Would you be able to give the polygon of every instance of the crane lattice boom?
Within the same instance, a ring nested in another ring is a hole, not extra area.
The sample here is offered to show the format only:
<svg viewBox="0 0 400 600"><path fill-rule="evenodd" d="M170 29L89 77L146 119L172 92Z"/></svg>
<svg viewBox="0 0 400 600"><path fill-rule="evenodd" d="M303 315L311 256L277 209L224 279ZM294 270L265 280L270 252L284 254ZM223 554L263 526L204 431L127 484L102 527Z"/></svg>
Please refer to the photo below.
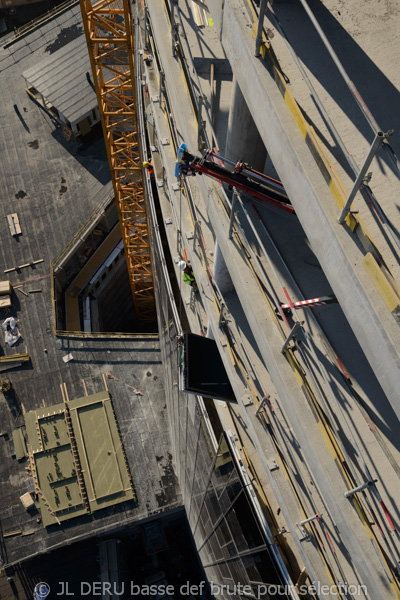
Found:
<svg viewBox="0 0 400 600"><path fill-rule="evenodd" d="M129 0L102 0L95 2L91 0L80 0L81 9L95 87L118 210L124 243L128 269L136 313L142 324L154 321L155 302L142 167L137 120L135 79L134 74L134 39L132 14Z"/></svg>

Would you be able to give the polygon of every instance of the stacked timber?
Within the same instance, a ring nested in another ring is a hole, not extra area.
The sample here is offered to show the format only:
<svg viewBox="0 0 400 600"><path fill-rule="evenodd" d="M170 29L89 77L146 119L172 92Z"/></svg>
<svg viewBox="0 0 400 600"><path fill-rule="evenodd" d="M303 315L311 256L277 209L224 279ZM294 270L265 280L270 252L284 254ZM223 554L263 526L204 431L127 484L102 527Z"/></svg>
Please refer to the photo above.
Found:
<svg viewBox="0 0 400 600"><path fill-rule="evenodd" d="M24 354L17 354L5 356L1 356L0 359L0 365L12 363L17 362L26 362L30 360L30 356L26 353L22 353Z"/></svg>
<svg viewBox="0 0 400 600"><path fill-rule="evenodd" d="M0 308L7 308L11 307L12 303L11 301L12 287L10 281L0 281Z"/></svg>

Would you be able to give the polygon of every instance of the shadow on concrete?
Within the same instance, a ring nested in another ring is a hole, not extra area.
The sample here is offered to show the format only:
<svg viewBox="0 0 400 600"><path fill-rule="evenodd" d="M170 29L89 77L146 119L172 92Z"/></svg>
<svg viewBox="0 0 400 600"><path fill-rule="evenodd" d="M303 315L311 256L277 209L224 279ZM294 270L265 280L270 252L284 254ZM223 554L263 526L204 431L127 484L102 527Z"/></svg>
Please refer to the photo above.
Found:
<svg viewBox="0 0 400 600"><path fill-rule="evenodd" d="M52 131L52 135L77 161L84 168L103 185L107 183L112 179L108 165L107 153L102 133L101 125L97 124L88 135L78 141L68 140L63 137L61 126L57 123L56 128Z"/></svg>
<svg viewBox="0 0 400 600"><path fill-rule="evenodd" d="M364 51L320 0L310 0L309 4L321 27L336 53L341 63L377 122L384 132L390 129L400 130L400 113L394 108L400 105L400 93L393 84ZM287 35L296 54L357 128L366 140L372 142L374 136L372 130L353 97L315 29L311 21L301 6L290 3L290 12L286 3L280 7L279 3L274 5L274 9ZM382 173L387 168L394 170L392 164L381 150L377 157ZM391 146L397 155L400 151L400 137L392 137ZM343 156L340 161L343 167L348 171L347 163Z"/></svg>
<svg viewBox="0 0 400 600"><path fill-rule="evenodd" d="M25 120L21 114L17 105L15 104L14 103L14 108L15 112L23 126L28 133L30 133L30 130Z"/></svg>
<svg viewBox="0 0 400 600"><path fill-rule="evenodd" d="M82 35L83 31L83 25L74 24L60 30L56 38L52 43L48 44L45 48L45 52L49 53L50 55Z"/></svg>

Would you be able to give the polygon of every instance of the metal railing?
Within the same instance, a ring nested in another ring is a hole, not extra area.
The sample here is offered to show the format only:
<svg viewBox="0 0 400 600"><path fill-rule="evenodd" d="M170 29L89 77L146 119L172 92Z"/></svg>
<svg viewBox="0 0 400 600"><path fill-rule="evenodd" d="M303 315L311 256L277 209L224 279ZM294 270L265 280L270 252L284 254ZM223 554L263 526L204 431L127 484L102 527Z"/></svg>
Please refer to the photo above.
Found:
<svg viewBox="0 0 400 600"><path fill-rule="evenodd" d="M18 41L26 35L30 33L50 20L76 4L78 4L79 0L67 0L55 8L49 10L48 12L34 19L28 23L14 30L14 37L10 40L6 40L1 46L5 49L13 44Z"/></svg>
<svg viewBox="0 0 400 600"><path fill-rule="evenodd" d="M305 0L300 0L306 12L358 106L374 133L375 137L361 170L357 165L352 156L346 147L306 72L296 54L278 19L270 2L268 4L269 17L282 37L303 79L310 91L311 95L328 126L331 134L356 177L355 181L338 218L339 224L343 224L351 210L352 203L358 191L362 194L365 201L369 203L378 216L378 225L384 225L391 236L398 249L400 250L400 237L381 207L368 184L371 177L366 176L367 170L378 151L382 148L391 162L398 177L400 178L400 162L389 143L393 130L383 133L363 99L355 85L350 78L311 10ZM258 16L258 35L256 41L255 56L260 56L260 48L262 37L263 23L266 3L262 0Z"/></svg>

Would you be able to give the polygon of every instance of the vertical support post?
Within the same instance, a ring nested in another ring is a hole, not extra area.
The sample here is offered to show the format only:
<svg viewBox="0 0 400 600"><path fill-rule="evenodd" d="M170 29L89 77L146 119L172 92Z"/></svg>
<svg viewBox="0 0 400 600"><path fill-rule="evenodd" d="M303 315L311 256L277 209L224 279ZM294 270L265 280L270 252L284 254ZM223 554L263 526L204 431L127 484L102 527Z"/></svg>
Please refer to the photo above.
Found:
<svg viewBox="0 0 400 600"><path fill-rule="evenodd" d="M152 141L152 145L155 146L156 146L156 131L155 120L154 111L153 114L153 124ZM161 107L161 104L160 105Z"/></svg>
<svg viewBox="0 0 400 600"><path fill-rule="evenodd" d="M148 48L148 9L147 5L145 5L144 10L144 47L146 51Z"/></svg>
<svg viewBox="0 0 400 600"><path fill-rule="evenodd" d="M171 0L170 5L170 15L171 29L172 49L172 53L175 58L176 56L175 33L176 32L175 13L175 0Z"/></svg>
<svg viewBox="0 0 400 600"><path fill-rule="evenodd" d="M163 187L165 190L167 178L166 175L166 171L164 165L162 165L162 186L159 185L159 187Z"/></svg>
<svg viewBox="0 0 400 600"><path fill-rule="evenodd" d="M162 104L162 99L165 87L164 82L165 75L163 70L160 70L159 75L160 78L159 83L159 105L161 108Z"/></svg>
<svg viewBox="0 0 400 600"><path fill-rule="evenodd" d="M290 332L281 350L282 355L286 350L291 339L294 338L297 332L297 331L301 326L300 321L296 322L294 326Z"/></svg>
<svg viewBox="0 0 400 600"><path fill-rule="evenodd" d="M210 72L210 91L211 89L210 96L210 119L212 130L211 134L212 136L212 148L217 142L214 136L215 116L215 63L211 63Z"/></svg>
<svg viewBox="0 0 400 600"><path fill-rule="evenodd" d="M197 249L196 248L197 237L199 236L199 221L195 221L194 226L193 245L193 250Z"/></svg>
<svg viewBox="0 0 400 600"><path fill-rule="evenodd" d="M221 304L220 310L218 323L218 327L220 328L224 321L223 315L223 311L225 306L225 304L223 301Z"/></svg>
<svg viewBox="0 0 400 600"><path fill-rule="evenodd" d="M367 170L381 145L382 145L385 139L389 136L390 132L385 134L379 130L376 134L367 156L353 185L353 187L343 208L338 219L339 224L343 224L344 221L350 210L353 201L355 196L363 182Z"/></svg>
<svg viewBox="0 0 400 600"><path fill-rule="evenodd" d="M260 57L260 51L262 40L262 33L264 18L266 7L266 0L261 0L260 4L259 15L258 27L257 31L255 49L255 57Z"/></svg>
<svg viewBox="0 0 400 600"><path fill-rule="evenodd" d="M233 223L235 216L235 208L237 200L238 194L236 188L233 188L232 204L231 207L230 220L228 236L229 239L232 239L233 227Z"/></svg>
<svg viewBox="0 0 400 600"><path fill-rule="evenodd" d="M197 113L198 131L198 146L201 150L202 142L202 133L203 127L202 112L202 108L204 100L203 101L203 96L200 94L198 97L198 109Z"/></svg>
<svg viewBox="0 0 400 600"><path fill-rule="evenodd" d="M255 416L258 417L258 415L263 408L267 401L269 400L270 396L268 395L262 399L260 404L256 411Z"/></svg>

